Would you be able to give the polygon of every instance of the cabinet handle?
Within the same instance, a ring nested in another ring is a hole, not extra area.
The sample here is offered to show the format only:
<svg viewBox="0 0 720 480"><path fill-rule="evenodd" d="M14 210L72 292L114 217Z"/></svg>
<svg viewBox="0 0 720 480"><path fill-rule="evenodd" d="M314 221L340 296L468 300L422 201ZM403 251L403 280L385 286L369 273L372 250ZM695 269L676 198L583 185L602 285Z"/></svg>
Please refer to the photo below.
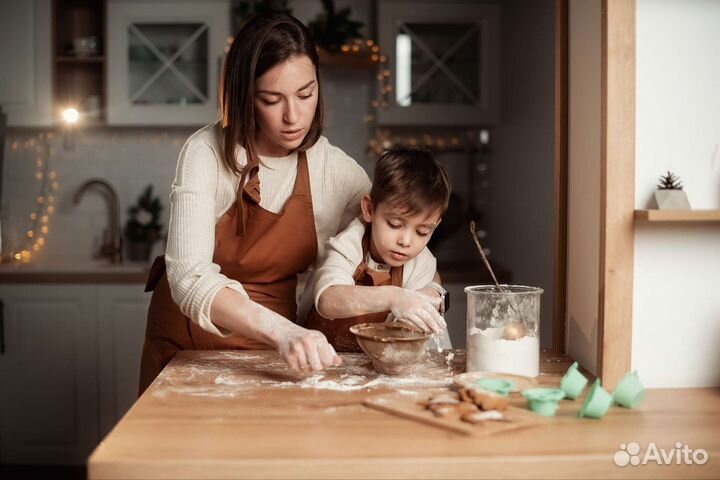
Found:
<svg viewBox="0 0 720 480"><path fill-rule="evenodd" d="M0 299L0 355L4 355L5 351L5 345L4 322L4 301Z"/></svg>

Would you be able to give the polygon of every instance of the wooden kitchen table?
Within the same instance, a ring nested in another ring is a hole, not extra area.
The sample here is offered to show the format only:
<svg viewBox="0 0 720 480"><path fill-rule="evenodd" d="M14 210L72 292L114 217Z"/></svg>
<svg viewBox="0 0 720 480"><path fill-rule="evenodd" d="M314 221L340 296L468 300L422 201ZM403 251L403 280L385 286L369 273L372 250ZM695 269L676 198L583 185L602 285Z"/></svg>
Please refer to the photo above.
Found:
<svg viewBox="0 0 720 480"><path fill-rule="evenodd" d="M673 389L649 391L644 403L634 411L614 406L603 420L575 418L582 401L562 401L557 415L542 425L488 436L466 436L364 407L361 402L370 395L450 386L452 374L463 370L464 352L458 350L448 368L444 356L434 353L427 367L403 378L380 376L371 370L364 355L343 355L344 365L305 379L292 378L274 352L243 351L223 352L181 351L93 453L88 462L89 479L174 478L494 478L498 477L575 478L716 478L720 476L720 389ZM710 457L705 465L660 465L656 462L635 466L617 467L613 459L621 444L639 443L641 459L651 442L668 453L678 441L694 450L704 449ZM540 385L556 386L570 359L542 354ZM524 406L523 398L515 398L515 405Z"/></svg>

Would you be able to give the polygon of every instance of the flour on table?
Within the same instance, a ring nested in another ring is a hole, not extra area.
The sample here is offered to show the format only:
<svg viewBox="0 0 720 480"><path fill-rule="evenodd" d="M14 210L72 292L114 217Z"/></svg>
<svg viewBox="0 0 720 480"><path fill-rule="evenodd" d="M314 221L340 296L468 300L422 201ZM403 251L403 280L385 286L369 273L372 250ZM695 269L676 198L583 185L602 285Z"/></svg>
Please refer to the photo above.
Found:
<svg viewBox="0 0 720 480"><path fill-rule="evenodd" d="M150 392L157 397L164 397L172 394L214 397L226 397L245 396L261 389L301 389L330 390L343 392L381 388L424 387L447 387L451 385L453 375L462 371L462 361L453 363L453 352L429 352L423 360L412 368L406 375L392 376L381 374L374 370L368 358L362 354L343 354L343 364L302 378L295 378L283 360L276 355L265 352L257 354L231 351L206 352L196 360L177 361L161 373Z"/></svg>

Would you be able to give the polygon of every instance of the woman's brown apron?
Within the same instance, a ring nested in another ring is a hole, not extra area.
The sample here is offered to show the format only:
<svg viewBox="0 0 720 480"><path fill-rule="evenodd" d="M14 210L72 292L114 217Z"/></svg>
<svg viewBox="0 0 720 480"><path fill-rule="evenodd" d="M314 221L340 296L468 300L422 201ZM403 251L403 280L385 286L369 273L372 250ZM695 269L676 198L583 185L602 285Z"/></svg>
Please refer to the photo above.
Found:
<svg viewBox="0 0 720 480"><path fill-rule="evenodd" d="M213 262L220 266L222 274L241 283L251 300L264 306L292 321L296 320L296 296L297 274L307 269L315 260L317 253L317 241L306 153L301 151L298 155L297 173L293 191L282 213L274 213L260 207L260 187L257 162L249 163L243 172L235 205L216 223ZM178 351L187 349L208 350L231 349L268 349L272 347L253 339L235 335L223 338L205 331L183 314L172 299L165 269L164 257L158 257L153 264L146 285L146 291L153 291L148 316L141 366L139 391L141 395Z"/></svg>
<svg viewBox="0 0 720 480"><path fill-rule="evenodd" d="M363 323L371 323L384 322L390 312L388 311L330 320L320 315L314 306L307 316L306 328L322 331L337 352L362 352L354 336L349 330L351 326ZM356 286L385 286L390 285L402 287L403 277L403 267L392 267L389 272L382 272L369 269L365 260L369 251L370 231L368 227L362 240L363 260L354 273L353 277Z"/></svg>

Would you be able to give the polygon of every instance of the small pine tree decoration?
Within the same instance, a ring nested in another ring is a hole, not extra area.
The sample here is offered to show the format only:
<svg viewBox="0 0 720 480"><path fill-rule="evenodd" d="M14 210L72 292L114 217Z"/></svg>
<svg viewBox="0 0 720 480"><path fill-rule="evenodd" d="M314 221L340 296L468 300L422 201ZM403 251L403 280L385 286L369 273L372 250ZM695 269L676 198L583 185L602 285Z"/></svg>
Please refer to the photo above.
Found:
<svg viewBox="0 0 720 480"><path fill-rule="evenodd" d="M128 218L125 228L125 236L132 242L146 243L151 245L161 238L163 225L160 222L160 214L163 208L158 197L153 197L153 186L149 184L139 198L137 204L129 208L128 213Z"/></svg>
<svg viewBox="0 0 720 480"><path fill-rule="evenodd" d="M683 186L679 178L668 170L665 175L660 176L658 185L653 197L658 209L673 210L687 210L691 209L687 195L683 190Z"/></svg>
<svg viewBox="0 0 720 480"><path fill-rule="evenodd" d="M680 180L676 175L669 171L664 175L660 176L659 181L657 188L660 190L682 190L683 186Z"/></svg>

